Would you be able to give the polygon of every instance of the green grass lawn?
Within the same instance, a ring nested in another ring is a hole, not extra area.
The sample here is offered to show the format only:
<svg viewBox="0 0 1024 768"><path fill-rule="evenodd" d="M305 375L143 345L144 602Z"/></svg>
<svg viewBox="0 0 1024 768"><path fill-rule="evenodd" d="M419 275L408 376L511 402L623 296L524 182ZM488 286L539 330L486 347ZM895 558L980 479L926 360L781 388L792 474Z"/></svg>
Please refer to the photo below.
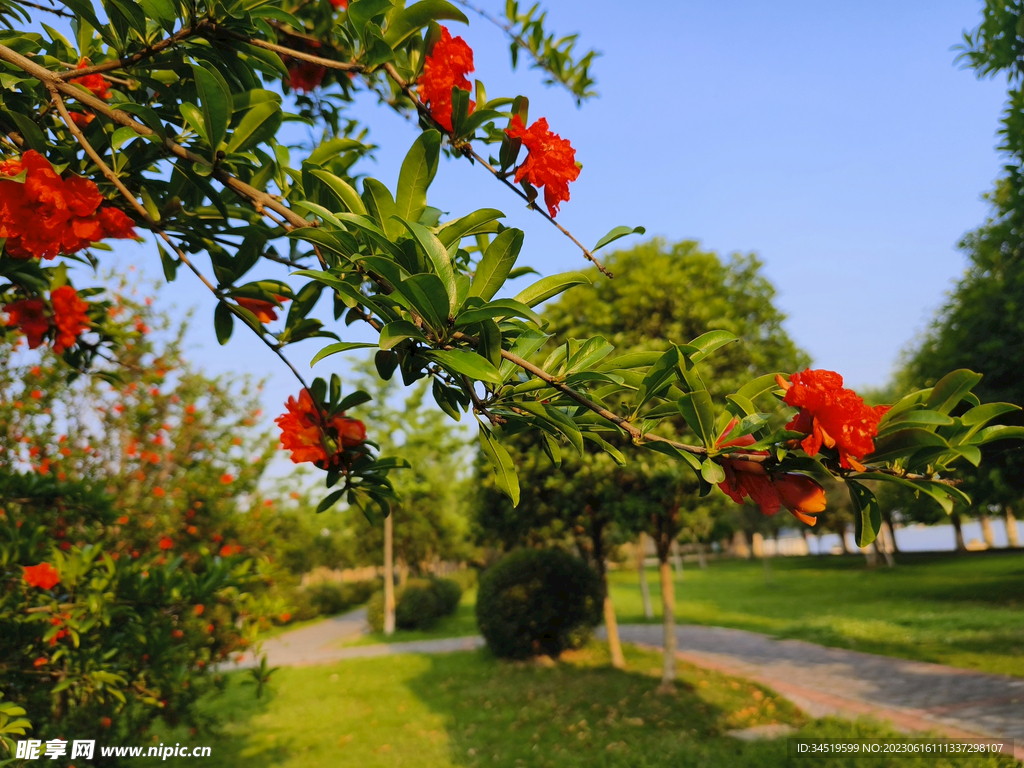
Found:
<svg viewBox="0 0 1024 768"><path fill-rule="evenodd" d="M756 768L797 764L809 768L938 768L1008 765L993 758L955 763L943 758L792 760L786 757L786 741L743 742L726 735L729 729L779 722L800 728L799 735L814 738L877 738L890 733L875 724L828 720L810 721L766 688L680 664L680 681L674 694L657 694L660 657L653 653L627 647L628 672L609 668L604 648L594 646L568 655L554 666L496 661L485 651L434 656L408 655L346 661L327 666L278 670L264 699L256 700L242 673L233 673L223 696L203 703L224 723L215 738L158 728L153 742L211 745L212 756L201 761L208 768L335 768L339 766L425 768L453 768L457 766L541 767ZM151 767L159 761L141 758L135 763Z"/></svg>
<svg viewBox="0 0 1024 768"><path fill-rule="evenodd" d="M475 612L476 588L465 591L454 614L439 619L429 630L396 630L393 635L387 636L380 632L372 632L362 637L340 641L341 646L365 645L401 642L476 635L479 631L476 622Z"/></svg>
<svg viewBox="0 0 1024 768"><path fill-rule="evenodd" d="M896 555L898 567L866 569L863 557L800 557L772 559L768 583L761 561L716 560L705 570L687 566L683 578L676 580L676 616L678 622L739 628L827 645L1024 677L1024 556L1019 553L954 555L950 554ZM645 622L636 570L611 573L613 602L620 622ZM655 614L653 621L660 621L660 591L656 571L647 571Z"/></svg>

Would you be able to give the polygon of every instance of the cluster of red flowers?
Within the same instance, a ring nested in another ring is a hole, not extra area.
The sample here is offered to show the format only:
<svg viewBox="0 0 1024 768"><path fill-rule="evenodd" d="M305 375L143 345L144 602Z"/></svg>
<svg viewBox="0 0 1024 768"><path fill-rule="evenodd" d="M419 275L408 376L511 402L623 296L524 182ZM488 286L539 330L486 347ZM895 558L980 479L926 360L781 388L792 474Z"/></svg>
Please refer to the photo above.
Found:
<svg viewBox="0 0 1024 768"><path fill-rule="evenodd" d="M804 523L813 526L816 522L814 515L826 509L826 498L823 488L807 476L795 473L768 473L759 461L750 459L755 456L766 456L768 451L737 452L719 460L727 477L718 487L736 503L742 504L745 497L749 496L765 515L775 515L783 506ZM748 446L757 441L750 434L725 443L721 442L739 421L734 418L719 440L719 447Z"/></svg>
<svg viewBox="0 0 1024 768"><path fill-rule="evenodd" d="M837 448L842 467L864 470L864 466L858 461L874 451L873 438L877 435L879 422L890 407L883 405L870 407L853 391L842 387L843 378L833 371L811 369L792 374L788 383L779 375L776 382L786 391L785 403L801 409L786 428L807 434L800 444L809 456L815 456L823 445L828 448Z"/></svg>
<svg viewBox="0 0 1024 768"><path fill-rule="evenodd" d="M71 83L80 85L87 89L96 97L104 100L110 97L109 83L100 73L94 73L70 80ZM91 123L96 116L90 112L70 112L73 121L79 128L83 128ZM87 69L87 63L84 59L79 62L77 69Z"/></svg>
<svg viewBox="0 0 1024 768"><path fill-rule="evenodd" d="M60 582L60 578L58 570L48 563L43 562L35 566L29 566L23 567L23 580L30 586L48 590Z"/></svg>
<svg viewBox="0 0 1024 768"><path fill-rule="evenodd" d="M70 635L70 630L61 627L49 641L49 645L52 647L57 645L58 641ZM70 620L71 616L67 613L62 613L57 616L52 617L50 621L51 625L56 626L60 626Z"/></svg>
<svg viewBox="0 0 1024 768"><path fill-rule="evenodd" d="M82 332L88 328L89 322L86 313L89 305L79 297L74 288L66 284L51 291L50 303L53 311L48 314L45 302L37 297L18 300L4 306L3 310L7 315L6 326L15 327L27 337L29 349L38 348L51 327L55 330L53 348L58 355L74 345Z"/></svg>
<svg viewBox="0 0 1024 768"><path fill-rule="evenodd" d="M561 203L570 199L568 183L577 179L581 169L576 165L575 152L569 141L550 131L546 119L542 117L527 129L519 116L515 115L506 133L511 138L521 140L529 153L525 162L516 169L515 180L517 184L525 178L534 188L544 187L544 199L550 215L556 216Z"/></svg>
<svg viewBox="0 0 1024 768"><path fill-rule="evenodd" d="M465 75L474 70L472 50L461 37L452 38L447 27L441 27L441 38L435 44L430 54L425 58L423 71L417 83L421 102L428 105L433 119L447 130L452 132L452 88L469 91L472 87ZM475 102L469 101L469 113L475 109Z"/></svg>
<svg viewBox="0 0 1024 768"><path fill-rule="evenodd" d="M297 400L290 396L286 404L287 412L274 419L282 431L281 440L283 448L292 452L291 459L294 463L311 462L317 467L325 469L339 465L344 451L360 444L367 438L364 422L339 414L325 420L308 391L303 389ZM335 442L336 447L333 454L329 456L324 444L325 439Z"/></svg>
<svg viewBox="0 0 1024 768"><path fill-rule="evenodd" d="M17 159L7 159L0 163L0 176L15 177L25 173L24 183L0 179L0 237L6 238L5 252L15 258L52 258L61 253L73 254L104 238L134 238L135 233L131 219L120 210L109 206L101 206L103 198L94 182L81 177L61 178L47 159L34 150L29 150Z"/></svg>

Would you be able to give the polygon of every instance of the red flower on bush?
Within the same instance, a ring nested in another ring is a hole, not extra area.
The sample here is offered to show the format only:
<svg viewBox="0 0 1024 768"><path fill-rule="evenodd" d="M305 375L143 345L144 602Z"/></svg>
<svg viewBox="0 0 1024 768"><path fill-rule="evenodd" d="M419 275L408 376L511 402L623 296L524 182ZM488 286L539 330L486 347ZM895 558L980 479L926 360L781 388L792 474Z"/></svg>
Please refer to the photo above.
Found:
<svg viewBox="0 0 1024 768"><path fill-rule="evenodd" d="M471 84L465 75L474 70L472 50L461 37L452 38L447 27L441 27L441 37L435 44L431 52L424 60L423 72L417 82L421 102L428 105L433 119L447 130L452 132L452 88L457 87L468 92L471 88ZM475 102L469 101L469 113L475 109Z"/></svg>
<svg viewBox="0 0 1024 768"><path fill-rule="evenodd" d="M30 586L48 590L60 582L59 573L56 568L49 564L44 562L35 566L23 567L23 580Z"/></svg>
<svg viewBox="0 0 1024 768"><path fill-rule="evenodd" d="M173 546L173 541L169 536L164 536L159 540L158 545L161 550L170 550Z"/></svg>
<svg viewBox="0 0 1024 768"><path fill-rule="evenodd" d="M221 484L226 485L231 484L235 479L233 475L229 473L225 473L221 475L220 480Z"/></svg>
<svg viewBox="0 0 1024 768"><path fill-rule="evenodd" d="M104 99L108 99L111 94L108 85L108 81L99 73L95 73L72 79L71 78L70 83L81 85L93 93L97 98ZM78 63L77 69L85 69L88 65L84 59Z"/></svg>
<svg viewBox="0 0 1024 768"><path fill-rule="evenodd" d="M277 320L278 317L276 313L279 307L273 302L260 299L247 298L243 297L235 297L238 305L255 315L258 320L262 323L268 323ZM288 297L278 296L274 296L278 301L282 303L289 301Z"/></svg>
<svg viewBox="0 0 1024 768"><path fill-rule="evenodd" d="M785 403L800 409L797 415L786 425L787 429L808 434L799 444L809 456L817 455L822 446L838 449L841 467L862 470L866 469L858 460L875 451L873 439L877 434L879 422L890 407L884 405L869 407L854 391L843 388L843 378L833 371L808 369L800 373L793 373L788 383L780 376L775 377L779 386L786 390Z"/></svg>
<svg viewBox="0 0 1024 768"><path fill-rule="evenodd" d="M54 352L61 353L75 344L79 335L88 327L89 323L86 313L89 305L79 297L74 288L68 285L64 285L51 291L51 302L53 309L53 319L56 330L56 336L53 346Z"/></svg>
<svg viewBox="0 0 1024 768"><path fill-rule="evenodd" d="M814 515L823 511L827 507L824 489L808 476L794 473L768 473L759 461L753 461L748 457L768 455L767 451L734 452L718 460L726 474L725 480L719 484L719 488L736 503L742 504L745 497L749 496L765 515L775 515L783 506L804 523L813 526L816 522ZM738 419L732 419L718 442L718 447L748 446L757 441L751 434L723 443L724 439L737 423Z"/></svg>
<svg viewBox="0 0 1024 768"><path fill-rule="evenodd" d="M57 174L48 160L34 150L28 150L19 158L0 161L0 176L13 177L25 174L24 183L0 178L0 237L6 238L5 251L14 258L52 258L61 253L72 254L102 239L134 237L135 233L130 220L124 213L111 208L101 208L103 198L95 184L90 180L75 176L63 179Z"/></svg>
<svg viewBox="0 0 1024 768"><path fill-rule="evenodd" d="M72 120L78 128L84 128L90 124L95 119L95 115L92 113L75 112L69 113Z"/></svg>
<svg viewBox="0 0 1024 768"><path fill-rule="evenodd" d="M544 199L550 215L556 216L561 203L570 199L568 183L577 179L581 171L575 162L575 152L569 141L550 131L546 119L542 117L527 129L519 116L515 115L506 133L511 138L520 139L528 151L528 158L515 172L515 180L517 184L525 178L534 188L544 187Z"/></svg>
<svg viewBox="0 0 1024 768"><path fill-rule="evenodd" d="M332 5L335 9L339 9L347 10L348 4L348 0L330 0Z"/></svg>
<svg viewBox="0 0 1024 768"><path fill-rule="evenodd" d="M282 430L281 441L284 448L292 452L291 459L294 463L311 462L320 469L340 463L343 451L362 443L366 438L365 425L359 420L346 417L341 414L332 417L324 424L324 418L316 407L308 391L302 390L297 401L294 397L289 397L286 403L287 412L274 420ZM336 447L330 457L324 443L332 440Z"/></svg>
<svg viewBox="0 0 1024 768"><path fill-rule="evenodd" d="M38 668L47 664L49 660L45 657L39 657L33 661L33 667Z"/></svg>
<svg viewBox="0 0 1024 768"><path fill-rule="evenodd" d="M23 299L8 304L3 308L8 317L6 323L7 327L15 327L25 334L30 349L35 349L41 344L45 335L49 329L49 320L45 312L45 303L40 299Z"/></svg>

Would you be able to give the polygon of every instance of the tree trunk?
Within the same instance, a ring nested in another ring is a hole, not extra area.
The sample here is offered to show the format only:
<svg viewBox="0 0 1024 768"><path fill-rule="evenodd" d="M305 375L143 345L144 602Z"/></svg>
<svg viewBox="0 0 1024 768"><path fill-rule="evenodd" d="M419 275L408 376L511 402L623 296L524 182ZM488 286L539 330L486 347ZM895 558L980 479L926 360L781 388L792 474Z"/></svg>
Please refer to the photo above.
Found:
<svg viewBox="0 0 1024 768"><path fill-rule="evenodd" d="M614 608L610 597L604 549L603 533L605 526L605 522L589 504L586 509L590 516L591 524L591 550L601 582L603 591L603 607L604 619L608 638L610 655L613 666L620 669L625 667L625 662L622 650Z"/></svg>
<svg viewBox="0 0 1024 768"><path fill-rule="evenodd" d="M843 553L848 555L853 553L850 548L846 536L847 532L845 526L842 530L838 532L840 537Z"/></svg>
<svg viewBox="0 0 1024 768"><path fill-rule="evenodd" d="M388 636L393 635L395 630L395 608L393 548L393 515L388 515L384 521L384 634Z"/></svg>
<svg viewBox="0 0 1024 768"><path fill-rule="evenodd" d="M891 509L890 509L883 513L883 519L888 526L891 534L890 538L891 550L894 553L899 553L899 550L895 535L895 528Z"/></svg>
<svg viewBox="0 0 1024 768"><path fill-rule="evenodd" d="M659 571L662 597L664 638L663 669L661 689L672 689L676 677L676 669L675 658L676 644L674 610L674 584L672 572L667 558L660 558Z"/></svg>
<svg viewBox="0 0 1024 768"><path fill-rule="evenodd" d="M698 558L699 568L702 570L706 570L708 566L707 565L707 561L703 542L698 541L696 545L698 553Z"/></svg>
<svg viewBox="0 0 1024 768"><path fill-rule="evenodd" d="M683 562L681 557L679 544L677 540L673 539L671 543L671 552L673 565L676 575L682 578L683 576Z"/></svg>
<svg viewBox="0 0 1024 768"><path fill-rule="evenodd" d="M645 566L647 537L645 532L639 533L639 541L637 545L637 554L636 558L644 613L647 619L653 618L653 610L651 602L649 587L646 575Z"/></svg>
<svg viewBox="0 0 1024 768"><path fill-rule="evenodd" d="M398 584L400 591L406 587L409 578L410 568L404 558L400 557L396 559L396 565L398 573Z"/></svg>
<svg viewBox="0 0 1024 768"><path fill-rule="evenodd" d="M979 514L979 520L984 541L988 549L995 549L995 539L991 524L990 517L986 514Z"/></svg>
<svg viewBox="0 0 1024 768"><path fill-rule="evenodd" d="M1007 535L1008 547L1016 548L1020 546L1016 519L1010 506L1005 506L1004 511L1004 519Z"/></svg>
<svg viewBox="0 0 1024 768"><path fill-rule="evenodd" d="M891 568L895 566L895 560L893 554L895 547L894 543L895 539L890 526L888 522L883 521L882 525L879 532L879 537L876 541L878 547L886 562L887 566Z"/></svg>
<svg viewBox="0 0 1024 768"><path fill-rule="evenodd" d="M962 521L958 513L952 513L950 517L955 533L955 547L957 552L964 552L967 550L962 531Z"/></svg>

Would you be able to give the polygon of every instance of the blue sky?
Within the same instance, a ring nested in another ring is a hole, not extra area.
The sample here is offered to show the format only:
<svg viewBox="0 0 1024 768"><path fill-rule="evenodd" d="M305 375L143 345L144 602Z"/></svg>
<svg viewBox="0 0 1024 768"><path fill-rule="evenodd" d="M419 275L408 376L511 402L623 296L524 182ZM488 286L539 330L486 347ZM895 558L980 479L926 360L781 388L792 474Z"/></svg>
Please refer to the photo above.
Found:
<svg viewBox="0 0 1024 768"><path fill-rule="evenodd" d="M553 130L570 139L584 168L557 220L590 245L616 224L639 225L668 240L693 239L721 253L756 252L763 260L794 340L813 356L816 366L838 370L852 387L886 382L900 351L926 324L965 264L955 245L962 235L983 221L988 207L981 198L1000 170L996 132L1006 90L1002 81L980 81L954 63L961 33L979 23L981 4L975 0L906 0L902 2L640 2L547 0L549 27L562 33L581 32L581 45L604 53L594 66L600 97L577 109L566 92L542 87L540 74L523 68L512 74L500 31L474 16L470 28L451 25L474 48L477 72L491 96L524 93L531 98L531 119L546 115ZM443 162L429 202L456 216L478 207L497 207L528 234L520 262L548 274L586 266L573 245L482 170L453 159ZM295 387L267 350L240 332L224 349L205 338L213 307L198 285L182 274L172 296L179 307L195 305L204 333L193 333L192 358L212 373L228 371L269 375L267 411L273 415ZM416 136L414 126L364 98L358 110L372 125L379 159L362 170L393 186L403 154ZM160 274L156 254L148 247L132 247L119 252L152 276ZM299 344L293 354L302 369L319 345ZM503 1L477 0L485 9L499 11Z"/></svg>

